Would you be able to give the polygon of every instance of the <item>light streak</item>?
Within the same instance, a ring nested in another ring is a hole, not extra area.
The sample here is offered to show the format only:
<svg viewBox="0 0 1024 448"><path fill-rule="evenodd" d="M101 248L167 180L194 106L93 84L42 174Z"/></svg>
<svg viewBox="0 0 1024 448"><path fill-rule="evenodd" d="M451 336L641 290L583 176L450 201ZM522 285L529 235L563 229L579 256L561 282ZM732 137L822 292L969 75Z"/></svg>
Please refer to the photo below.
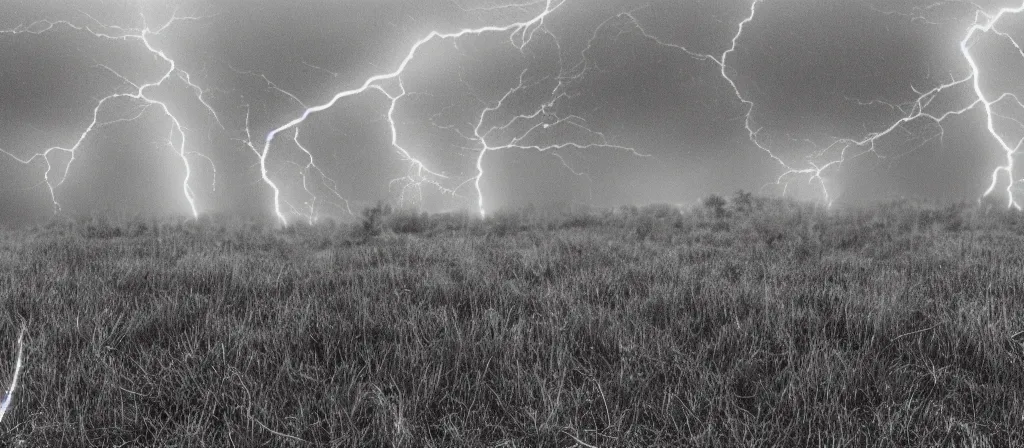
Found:
<svg viewBox="0 0 1024 448"><path fill-rule="evenodd" d="M249 138L247 145L259 159L262 180L273 192L274 212L282 224L287 223L289 218L284 208L294 209L282 197L281 187L273 180L268 167L268 157L277 136L301 125L312 115L331 108L341 100L372 91L380 92L389 102L386 116L389 128L390 145L410 167L409 175L393 180L391 185L402 184L400 200L404 200L407 190L412 187L418 191L425 185L431 186L445 194L456 195L464 186L473 185L478 213L482 216L486 215L485 200L482 183L486 175L484 164L487 154L492 151L512 149L528 149L542 152L563 149L611 148L624 150L641 155L637 150L627 146L615 144L602 133L591 129L581 117L574 115L560 115L554 110L557 102L571 96L563 90L566 82L579 76L560 76L549 101L544 102L534 111L514 116L502 124L490 126L485 125L491 114L505 106L507 100L527 88L536 85L527 83L526 78L529 68L523 71L518 85L509 90L496 102L489 103L473 95L483 105L471 135L460 133L477 153L475 166L476 174L453 188L446 187L442 182L450 177L430 167L399 142L400 131L395 118L395 112L400 100L408 94L402 76L424 45L435 40L447 40L456 41L463 38L495 33L507 33L510 44L522 53L531 45L537 36L542 34L553 39L558 46L557 39L545 27L545 19L565 5L568 0L543 0L479 8L462 8L466 12L480 12L507 9L522 11L543 6L542 10L525 20L501 25L490 25L447 32L433 30L413 43L404 58L393 71L369 77L357 87L336 93L325 103L307 108L297 117L275 128L268 133L260 149ZM555 126L570 126L586 134L587 139L544 144L529 143L538 132ZM499 142L494 134L509 131L513 126L530 121L539 122L509 139ZM318 170L310 152L305 147L301 148L309 157L308 169ZM392 93L385 87L384 82L397 82L398 92ZM316 211L298 214L311 220ZM303 62L307 67L320 68Z"/></svg>
<svg viewBox="0 0 1024 448"><path fill-rule="evenodd" d="M984 196L992 195L999 186L1001 176L1007 179L1006 190L1010 207L1021 208L1014 195L1014 187L1023 180L1016 177L1014 160L1024 141L1010 143L996 130L994 106L1004 101L1012 101L1018 106L1024 108L1020 99L1012 93L1003 93L992 100L984 91L981 80L985 73L971 52L972 41L980 34L991 33L1009 41L1023 58L1024 52L1021 46L1011 35L999 31L995 26L1005 17L1024 12L1024 3L1015 7L1004 7L993 13L985 12L984 8L974 3L961 2L975 9L975 18L959 42L959 51L970 68L970 72L948 82L924 91L913 90L917 96L914 100L898 106L882 100L854 101L863 106L885 106L902 114L887 125L858 138L834 138L830 144L813 150L800 168L780 157L761 137L764 129L758 126L755 114L757 104L740 88L735 71L730 64L730 57L739 50L745 31L757 19L759 7L771 0L753 0L746 16L739 21L728 48L719 54L701 53L679 44L667 42L646 30L634 14L644 7L620 14L633 24L636 31L658 45L673 48L695 59L715 64L737 99L745 108L744 125L749 141L781 166L783 170L774 183L788 189L790 177L805 176L810 182L819 184L824 202L831 205L834 200L826 184L825 171L839 167L847 160L867 154L878 155L879 141L915 121L924 120L938 125L940 140L944 135L943 122L949 118L962 115L981 106L985 113L987 131L1005 154L1005 164L993 170L991 183ZM956 87L965 85L972 86L974 96L965 107L932 112L927 109L939 95ZM948 20L931 20L924 15L928 12L952 1L941 1L931 5L914 7L912 13L883 11L869 4L871 10L888 15L894 15L929 25L949 26ZM826 162L816 162L810 159L835 152L839 155Z"/></svg>
<svg viewBox="0 0 1024 448"><path fill-rule="evenodd" d="M85 12L79 12L89 23L81 24L66 20L41 20L0 31L0 36L39 35L65 29L84 33L93 38L112 41L139 43L146 51L164 64L166 69L156 79L143 82L135 82L105 64L97 64L96 67L105 70L131 89L131 91L111 93L99 99L91 111L91 119L71 145L56 145L31 154L27 157L20 157L0 146L0 151L21 164L41 163L46 167L43 175L55 213L62 209L57 199L57 190L68 178L73 165L85 141L96 131L110 124L128 122L140 118L147 109L154 106L161 111L169 121L170 129L166 142L182 162L183 171L182 192L194 217L199 215L196 196L190 184L193 172L189 157L200 157L212 164L212 160L204 154L189 148L185 128L168 103L155 98L148 92L163 85L173 78L179 80L193 91L198 102L211 114L218 126L223 127L219 116L205 97L206 91L191 80L191 74L179 67L174 59L162 50L154 46L151 38L159 35L178 22L202 20L208 17L190 16L179 16L176 12L160 27L152 28L147 24L146 15L140 12L142 26L137 28L105 24ZM125 99L142 105L140 113L130 118L114 120L107 122L100 121L101 112L108 104L119 99ZM54 162L52 158L58 153L65 153L69 158L61 173L54 173ZM216 177L216 166L212 174Z"/></svg>
<svg viewBox="0 0 1024 448"><path fill-rule="evenodd" d="M957 56L968 68L921 90L907 82L912 98L896 102L846 97L852 104L886 113L886 117L852 136L830 136L816 141L793 130L767 129L760 119L767 107L742 85L737 60L764 11L778 0L753 0L729 25L729 36L709 50L671 41L645 26L639 13L652 5L647 3L614 15L596 26L575 63L566 65L563 43L547 23L571 5L582 8L583 0L511 0L470 7L454 3L462 12L481 21L490 16L485 25L452 30L432 29L400 51L397 65L355 81L338 80L342 74L300 59L293 64L306 73L312 70L344 85L322 102L300 98L255 69L253 62L236 65L220 60L236 74L261 79L272 94L282 96L299 108L290 118L270 125L261 142L254 139L247 105L243 141L259 168L258 181L270 189L274 216L284 225L296 218L313 223L333 209L352 215L352 205L332 173L317 163L317 153L300 131L312 116L338 106L341 101L366 94L381 98L387 148L407 167L405 173L388 184L400 204L424 202L423 188L471 202L481 216L488 214L488 156L497 151L525 150L551 154L572 175L590 177L569 164L562 152L598 149L623 151L644 158L648 154L607 135L589 122L582 112L570 112L566 106L583 91L576 89L589 74L603 69L590 55L605 37L614 41L627 34L642 36L648 44L674 50L694 60L728 91L729 101L739 105L746 139L779 167L773 182L787 195L791 184L802 179L813 186L827 205L837 200L829 178L851 160L869 155L882 159L889 138L908 132L917 146L901 149L903 156L935 140L944 145L946 121L975 112L983 114L986 142L998 144L1000 163L992 172L982 197L1006 194L1008 207L1022 208L1016 197L1021 179L1014 162L1024 144L1000 129L1000 124L1015 124L1024 130L1024 120L1002 109L1024 110L1024 104L1015 92L991 91L985 80L1007 75L980 62L974 48L979 41L1007 43L1024 62L1024 50L1013 35L999 28L1008 18L1024 13L1024 3L989 9L966 0L940 0L895 11L869 2L857 3L890 20L904 20L913 26L953 29L957 34ZM209 17L172 15L165 23L152 28L141 12L141 26L108 25L81 11L81 20L40 20L0 31L0 37L67 31L106 41L137 44L161 63L162 71L139 82L105 64L95 63L92 68L109 74L121 84L115 92L96 99L89 121L69 144L52 146L29 154L0 147L0 151L21 164L39 166L55 212L61 211L57 191L69 176L83 146L90 137L104 127L133 122L155 110L165 117L170 128L163 141L180 158L183 178L181 189L194 217L200 212L192 185L195 158L211 165L215 190L217 170L212 158L188 146L190 133L169 102L155 97L152 91L171 82L181 82L221 130L226 130L208 97L211 89L202 87L152 40L178 22L202 20ZM438 124L434 118L447 113L443 110L430 118L430 123L461 141L447 148L472 153L469 171L454 175L417 155L422 148L406 142L407 131L398 117L405 100L428 93L409 91L411 67L428 44L445 42L462 52L461 42L487 36L499 36L524 57L517 81L512 79L494 97L479 93L460 75L457 80L474 103L466 111L465 122ZM790 142L812 148L798 157L782 156L784 148L771 135L786 134ZM105 118L115 103L127 102L133 108L115 118ZM286 145L298 148L297 158L272 156ZM971 17L942 15L950 6L969 10ZM558 58L536 67L535 62L547 50ZM921 134L913 128L925 125L930 132ZM297 173L301 190L290 182ZM959 101L953 105L943 105L947 97Z"/></svg>
<svg viewBox="0 0 1024 448"><path fill-rule="evenodd" d="M1024 107L1019 98L1012 94L1008 93L1001 95L994 100L989 100L981 85L982 72L974 56L970 50L970 43L976 34L992 32L1008 40L1016 49L1020 55L1024 57L1021 47L1010 35L998 31L995 27L1004 16L1024 12L1024 1L1019 6L1002 8L994 14L987 14L981 11L976 12L975 24L970 27L965 37L960 43L960 51L971 67L972 87L978 99L978 104L982 104L986 118L986 129L1006 154L1006 164L999 167L993 171L991 184L984 194L988 196L992 194L998 186L1000 173L1005 173L1008 180L1006 189L1010 207L1021 208L1014 195L1014 187L1020 180L1016 179L1014 159L1021 147L1023 140L1014 145L1006 141L995 128L993 106L1004 100L1011 99L1020 107Z"/></svg>
<svg viewBox="0 0 1024 448"><path fill-rule="evenodd" d="M820 184L825 201L831 205L833 200L828 191L823 174L827 169L839 166L850 158L870 153L877 155L877 145L879 140L902 128L907 124L920 120L928 120L938 125L940 131L939 139L946 133L941 124L948 118L961 115L981 106L986 114L986 130L1006 154L1006 163L993 171L991 184L984 194L986 198L998 188L1000 175L1005 174L1008 180L1006 189L1009 207L1021 208L1014 195L1014 186L1022 180L1016 180L1014 159L1024 141L1012 145L995 129L993 106L1003 101L1012 100L1019 106L1024 107L1019 98L1011 93L1004 93L991 100L982 88L981 79L984 73L971 51L972 40L979 34L992 32L1007 40L1024 56L1021 46L1009 34L998 32L996 26L1004 17L1024 12L1024 2L1015 7L1004 7L993 13L987 13L979 4L967 3L975 9L975 19L967 29L959 44L959 51L971 69L969 73L923 92L913 89L918 96L915 100L900 106L877 100L869 101L868 105L883 104L894 110L899 110L905 113L889 125L858 139L850 138L837 138L829 145L813 153L816 157L839 150L839 157L822 164L807 160L808 168L793 168L757 138L762 129L756 128L754 116L755 103L745 96L734 77L729 74L728 56L738 50L738 42L742 37L745 27L755 20L758 6L768 0L754 0L751 4L749 15L741 22L729 48L719 58L712 58L721 68L721 73L733 89L736 96L746 107L745 127L753 144L766 152L785 169L775 182L782 185L789 176L804 175ZM927 108L942 92L967 83L971 84L975 96L966 107L939 112L927 112ZM949 26L943 22L930 20L922 14L949 1L914 8L915 14L893 13L912 20L928 24ZM862 149L851 154L847 151L856 148Z"/></svg>
<svg viewBox="0 0 1024 448"><path fill-rule="evenodd" d="M15 367L10 384L0 404L0 422L2 420L12 402L14 393L17 387L20 374L22 369L23 347L23 340L26 329L27 328L23 325L19 333L17 345L18 345Z"/></svg>

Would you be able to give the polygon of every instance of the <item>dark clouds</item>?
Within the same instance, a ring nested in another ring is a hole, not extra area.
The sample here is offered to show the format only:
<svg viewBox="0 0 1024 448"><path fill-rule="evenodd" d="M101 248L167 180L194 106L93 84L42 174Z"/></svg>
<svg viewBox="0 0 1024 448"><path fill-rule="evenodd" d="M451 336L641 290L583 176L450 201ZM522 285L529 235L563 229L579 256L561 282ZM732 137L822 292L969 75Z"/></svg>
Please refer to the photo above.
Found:
<svg viewBox="0 0 1024 448"><path fill-rule="evenodd" d="M476 207L475 182L480 145L470 139L478 123L491 130L489 143L544 147L561 142L598 143L603 137L610 146L549 150L510 149L484 154L481 186L488 209L536 203L586 202L603 205L657 201L686 202L710 193L762 188L785 170L747 139L745 108L714 60L696 58L677 47L718 58L730 47L739 23L751 10L748 0L662 1L569 0L550 16L521 51L513 45L524 38L506 32L427 42L399 78L339 103L299 126L299 148L292 129L276 138L268 158L268 174L281 189L288 210L308 207L314 192L321 215L344 215L345 198L355 210L378 199L405 200L432 210ZM142 27L140 8L151 28L163 24L174 13L202 18L177 23L149 40L185 70L217 114L219 125L185 81L173 78L148 92L164 102L185 127L196 202L201 210L268 215L274 207L270 189L262 182L257 156L242 143L247 116L255 146L260 149L267 132L373 75L394 71L413 43L430 32L522 21L543 10L543 3L496 9L500 2L406 1L235 1L213 2L12 2L0 24L5 29L44 18L101 28L94 20L122 27ZM819 151L837 138L859 139L892 123L920 93L968 72L956 45L979 7L968 2L765 0L728 58L728 70L745 98L755 103L751 120L761 142L795 169L824 164L839 155ZM151 82L167 68L138 42L97 39L86 32L63 28L40 34L0 35L0 148L23 158L52 146L70 146L88 123L98 98L132 89L104 65L136 83ZM864 202L907 195L946 200L975 199L988 185L988 175L1004 158L982 125L983 115L973 111L943 123L914 122L880 141L875 151L826 170L827 186L840 203ZM189 207L182 194L183 162L167 143L171 125L159 110L147 110L139 120L96 129L83 143L57 196L65 212L186 213ZM45 218L52 212L42 162L26 166L0 159L0 220L11 222ZM1021 90L1016 74L1024 61L1004 40L988 35L974 43L992 92ZM960 108L971 102L970 88L958 88L934 100L933 108ZM101 109L105 122L136 115L139 104L120 100ZM809 199L820 198L821 188L806 176L792 176L789 190ZM426 175L391 144L389 111L396 121L398 146L438 175ZM1021 19L1007 20L1001 31L1024 38ZM1024 134L1012 119L999 123L1006 135ZM546 115L511 121L517 115L529 115L545 106ZM1013 2L990 2L980 6L989 11ZM1020 117L1020 110L1006 104L1005 117ZM65 165L68 157L52 157L51 168ZM390 98L404 93L392 112ZM309 168L309 150L319 171ZM643 158L616 146L635 148Z"/></svg>

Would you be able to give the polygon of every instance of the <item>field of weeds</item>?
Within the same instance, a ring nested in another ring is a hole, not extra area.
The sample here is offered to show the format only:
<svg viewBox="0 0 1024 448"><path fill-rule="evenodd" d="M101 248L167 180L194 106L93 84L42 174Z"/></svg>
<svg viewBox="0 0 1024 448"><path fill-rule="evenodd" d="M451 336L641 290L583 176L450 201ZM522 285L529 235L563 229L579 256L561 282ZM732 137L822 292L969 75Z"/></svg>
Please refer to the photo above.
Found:
<svg viewBox="0 0 1024 448"><path fill-rule="evenodd" d="M430 216L375 207L357 224L294 225L286 228L235 219L165 220L63 220L33 229L0 231L0 379L13 373L18 330L25 324L24 365L11 408L0 424L4 446L553 446L1022 446L1024 431L1024 214L977 206L928 207L899 202L869 209L828 211L812 205L740 196L682 212L667 206L547 213L530 210L477 220L461 213Z"/></svg>

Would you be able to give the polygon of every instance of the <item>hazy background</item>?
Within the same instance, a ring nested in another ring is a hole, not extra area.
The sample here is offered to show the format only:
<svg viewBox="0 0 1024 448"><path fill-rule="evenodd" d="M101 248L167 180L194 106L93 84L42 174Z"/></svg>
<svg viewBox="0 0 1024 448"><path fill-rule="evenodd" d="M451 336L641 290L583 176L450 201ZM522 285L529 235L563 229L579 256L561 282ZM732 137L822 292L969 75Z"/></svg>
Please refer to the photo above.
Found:
<svg viewBox="0 0 1024 448"><path fill-rule="evenodd" d="M462 136L524 76L532 87L518 91L484 118L488 126L537 109L560 83L565 96L551 107L560 117L573 116L614 143L648 156L609 147L547 151L512 149L486 153L481 184L486 208L552 203L616 204L691 201L704 195L746 189L780 194L781 165L748 140L744 106L714 62L693 58L673 45L720 58L750 9L750 0L566 0L521 51L509 32L432 41L422 46L400 79L380 84L391 96L406 91L394 108L399 144L441 177L423 177L392 147L387 115L391 100L377 89L343 100L299 126L299 137L326 178L307 170L305 187L301 176L309 158L292 143L294 130L278 136L268 157L268 174L281 189L283 200L300 210L316 192L321 216L345 216L345 209L327 202L330 186L356 210L380 198L434 210L475 209L477 200L473 183L480 146ZM260 149L268 132L374 75L394 71L416 41L430 32L525 21L545 8L542 2L498 9L502 2L414 0L148 2L143 1L6 1L0 27L9 29L41 19L64 20L101 30L97 22L126 28L161 27L174 13L199 19L177 22L149 40L202 87L221 124L200 104L195 91L175 77L147 93L166 103L185 128L193 173L191 183L201 212L272 215L272 192L261 179L258 157L242 143L248 114L253 143ZM727 62L743 96L754 103L753 117L760 141L795 169L833 161L838 153L814 155L834 138L859 138L890 125L902 112L892 106L915 100L916 94L969 73L957 45L980 7L988 11L1014 2L847 0L764 0ZM0 148L23 159L52 146L71 146L89 123L98 98L132 89L103 65L136 83L157 81L168 67L137 41L102 39L65 26L44 33L0 34ZM947 201L978 199L1004 155L985 130L980 109L942 123L914 122L878 142L876 153L854 158L823 173L835 204L854 204L907 196ZM167 144L171 124L165 115L152 108L138 118L97 129L86 137L56 195L64 213L189 213L182 191L183 162ZM42 159L26 166L0 154L0 223L17 224L45 219L53 214ZM1020 91L1024 57L1004 39L990 34L972 43L992 95ZM531 138L530 145L594 141L595 135L563 123ZM786 192L807 199L822 199L821 185L804 176L792 176ZM958 109L971 103L970 89L955 88L931 104L937 110ZM138 104L116 99L99 111L105 122L138 115ZM1022 111L1007 107L999 130L1020 139ZM1009 17L999 30L1024 38L1024 21ZM63 173L67 156L50 157L51 177ZM425 179L441 187L411 184Z"/></svg>

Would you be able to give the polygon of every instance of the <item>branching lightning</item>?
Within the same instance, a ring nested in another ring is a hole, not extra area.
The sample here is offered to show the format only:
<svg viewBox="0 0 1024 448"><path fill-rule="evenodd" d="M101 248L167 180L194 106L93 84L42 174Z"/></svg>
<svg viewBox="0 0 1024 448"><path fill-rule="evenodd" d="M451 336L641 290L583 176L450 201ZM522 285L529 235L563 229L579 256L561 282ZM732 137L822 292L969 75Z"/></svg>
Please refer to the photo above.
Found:
<svg viewBox="0 0 1024 448"><path fill-rule="evenodd" d="M186 132L181 120L173 113L169 104L151 96L151 91L166 84L172 79L178 79L194 92L196 98L223 129L219 116L205 97L206 90L194 83L190 74L179 67L173 58L153 45L152 38L160 35L178 22L201 20L206 17L173 15L161 26L152 29L147 23L146 16L140 12L141 27L135 28L104 24L89 14L81 12L88 24L81 24L66 20L41 20L0 31L0 35L37 35L65 30L83 33L92 38L113 41L138 43L149 53L164 63L165 69L157 78L142 82L133 81L104 63L95 65L121 81L130 90L111 93L99 99L92 110L91 119L70 145L53 146L34 153L27 157L20 157L1 147L0 151L18 162L26 165L41 163L45 168L43 175L55 212L59 212L61 208L57 198L57 190L67 180L75 160L85 141L96 131L113 124L133 121L141 117L148 109L155 107L169 120L170 128L166 143L181 159L183 172L182 192L194 217L199 215L195 194L190 184L193 171L189 157L198 157L212 164L212 160L204 154L189 148L186 139ZM132 117L101 122L101 111L117 99L124 99L135 103L140 109ZM64 167L59 173L54 173L54 155L59 152L70 156Z"/></svg>
<svg viewBox="0 0 1024 448"><path fill-rule="evenodd" d="M1024 107L1019 98L1011 93L1004 93L993 99L986 94L980 81L984 74L971 51L972 42L981 34L990 32L1006 39L1024 56L1024 52L1013 37L998 30L996 26L1004 17L1024 12L1024 5L1003 8L993 13L985 12L981 6L971 3L976 12L974 20L964 33L959 50L971 69L969 73L923 92L914 89L917 98L907 104L896 105L880 100L860 102L861 105L883 105L900 112L901 116L889 125L859 138L835 138L831 144L813 151L804 163L805 167L795 167L780 156L760 137L764 129L758 127L755 112L757 105L741 89L734 70L730 65L730 56L737 52L748 26L756 20L759 6L771 0L753 0L750 5L749 14L739 21L729 47L719 54L700 53L680 44L666 42L646 30L634 14L643 7L619 15L628 19L634 30L658 45L674 48L695 59L714 64L737 98L745 107L744 125L751 143L766 153L783 168L775 183L788 189L790 178L802 175L819 185L824 199L830 205L834 200L826 184L824 173L831 168L837 168L850 158L869 153L878 155L877 146L881 140L910 123L920 120L927 120L939 125L939 139L945 133L941 125L949 117L962 115L978 107L983 108L986 116L986 127L988 132L1006 154L1006 163L993 171L991 184L984 196L991 195L999 186L1001 177L1007 179L1006 189L1010 206L1020 208L1014 196L1014 188L1021 180L1016 179L1014 160L1023 142L1010 143L995 128L993 106L1003 101L1013 101L1019 106ZM972 86L975 98L964 108L936 112L930 111L929 106L941 93L966 83ZM898 15L909 20L934 25L949 25L945 22L928 19L924 14L945 1L931 5L914 8L912 13L882 11L872 6L871 9L881 13ZM836 157L826 162L816 162L811 159L838 152Z"/></svg>
<svg viewBox="0 0 1024 448"><path fill-rule="evenodd" d="M498 101L490 102L473 95L482 106L471 135L459 132L477 154L475 168L477 174L454 187L446 187L443 182L451 177L430 167L399 142L400 131L394 114L401 99L408 95L402 76L424 45L435 40L457 41L463 38L494 33L507 33L510 45L523 53L541 35L548 36L558 45L557 38L545 28L545 19L565 5L568 0L542 0L483 8L462 8L467 13L505 9L524 11L534 8L541 10L525 20L506 24L461 29L453 32L431 31L413 44L395 70L368 78L355 88L336 93L325 103L305 109L300 116L277 127L268 133L262 146L258 148L250 139L246 143L260 160L262 179L272 190L275 214L282 223L287 223L292 213L313 221L316 215L315 204L317 199L305 185L306 173L302 176L305 191L310 197L305 213L282 198L281 189L272 178L267 163L275 138L286 131L296 129L312 115L330 108L343 99L373 91L380 92L388 102L387 118L391 146L410 167L408 175L392 181L392 185L400 185L400 198L404 199L408 190L421 191L422 186L431 186L444 193L456 195L467 185L472 185L479 215L486 213L483 181L486 175L484 162L488 152L512 149L528 149L542 152L563 149L609 148L625 150L642 156L636 149L613 142L601 132L591 129L583 118L575 115L561 115L555 109L556 103L571 96L565 90L566 82L579 77L582 73L569 74L562 70L548 100L531 112L514 116L502 123L488 126L488 120L516 94L539 84L542 80L528 80L529 68L523 70L519 84L508 90ZM570 126L582 132L586 137L579 140L540 144L530 142L537 132L556 126ZM311 152L295 141L310 160L302 169L323 174L316 165ZM510 130L515 126L524 123L535 123L512 136L501 139L496 135ZM397 92L389 92L386 82L397 83ZM307 66L326 71L321 68L302 62ZM347 205L346 201L336 194Z"/></svg>
<svg viewBox="0 0 1024 448"><path fill-rule="evenodd" d="M876 100L869 102L883 104L894 110L899 110L904 114L888 126L857 139L849 138L838 138L831 144L814 152L811 156L820 156L832 152L838 152L838 157L822 164L806 161L809 167L794 168L777 155L758 138L762 130L756 127L754 115L755 103L745 96L734 77L729 73L728 56L736 51L745 29L756 17L758 6L769 0L754 0L751 4L749 15L741 22L729 48L719 57L696 54L684 48L680 48L695 57L712 60L720 66L722 77L728 81L736 96L746 107L745 125L752 143L766 152L785 169L775 183L784 184L787 178L796 175L804 175L819 183L826 203L832 204L833 199L829 193L823 174L828 169L839 166L850 158L869 153L877 154L876 147L880 140L903 128L906 124L920 120L927 120L939 125L939 139L944 135L943 122L950 117L962 115L978 107L983 108L986 118L986 130L1006 154L1006 162L993 171L991 184L983 196L990 196L998 187L1001 174L1007 179L1006 190L1010 207L1021 208L1014 195L1014 187L1022 180L1016 179L1014 160L1024 140L1014 144L1008 141L996 130L994 106L1001 102L1011 100L1024 109L1019 97L1011 93L1004 93L993 99L983 90L981 79L985 75L971 51L971 46L980 34L991 33L1008 40L1024 58L1024 52L1018 42L1010 35L999 31L996 26L1005 17L1024 12L1024 3L1015 7L1004 7L993 13L986 12L980 5L969 3L976 11L972 24L968 27L959 43L959 50L970 69L969 73L923 92L913 89L918 96L910 103L899 106ZM967 83L971 84L975 97L963 108L930 113L928 107L941 93ZM914 8L913 14L897 13L911 20L934 25L946 24L928 19L923 14L945 2L939 2L932 5Z"/></svg>
<svg viewBox="0 0 1024 448"><path fill-rule="evenodd" d="M1020 44L1008 34L999 31L996 26L1004 16L1018 14L1024 11L1024 1L1019 6L1010 8L1003 8L994 14L986 14L980 11L976 13L975 24L970 27L966 35L960 44L961 52L971 68L972 87L978 99L976 103L984 108L986 119L986 128L995 140L1006 154L1006 164L995 169L992 175L992 183L986 191L985 196L992 194L998 187L1000 174L1005 174L1007 181L1006 189L1010 206L1018 209L1022 208L1014 196L1014 188L1021 180L1016 178L1014 159L1023 144L1024 140L1018 141L1015 145L1008 142L995 128L995 114L993 106L1002 101L1012 99L1017 106L1024 108L1019 98L1011 93L1005 93L993 100L989 100L981 85L982 71L970 50L971 41L979 33L985 33L992 32L1009 41L1016 49L1019 54L1024 57Z"/></svg>
<svg viewBox="0 0 1024 448"><path fill-rule="evenodd" d="M482 217L489 211L489 156L499 151L528 151L549 154L574 176L589 176L572 164L566 153L599 150L621 151L643 158L651 148L637 149L628 142L610 135L572 106L586 77L603 69L592 56L598 46L628 35L696 62L740 109L743 139L769 158L779 171L773 182L786 195L794 182L807 182L829 206L838 198L829 179L851 160L864 156L886 158L889 139L907 132L918 145L912 149L901 148L902 156L934 140L944 144L946 122L974 112L984 116L987 142L998 144L1000 161L992 173L983 197L1007 195L1008 207L1022 208L1016 196L1024 180L1014 164L1023 144L1000 126L1015 123L1024 132L1024 120L1004 110L1024 110L1019 93L995 90L985 81L1003 74L988 68L975 54L978 41L1007 43L1024 62L1024 50L1014 35L1000 28L1012 17L1024 15L1024 0L1020 4L989 9L968 0L942 0L902 9L865 2L860 5L889 20L904 21L913 26L955 29L958 46L955 53L968 69L921 89L909 84L909 100L846 98L854 105L888 113L885 119L852 134L815 139L800 136L798 130L770 129L763 125L766 106L741 80L744 49L774 0L753 0L727 24L728 35L709 50L665 38L643 20L642 12L652 4L629 4L590 30L579 54L569 54L551 19L572 7L582 8L582 0L507 0L469 7L453 2L465 15L484 21L483 25L452 30L432 29L399 51L402 58L394 67L355 81L344 80L342 74L304 60L289 61L300 70L325 76L344 87L325 93L319 101L295 94L260 72L256 61L234 64L218 59L236 75L261 80L269 94L286 100L294 117L254 131L247 103L242 142L258 169L258 180L271 195L273 215L283 224L299 219L312 223L334 210L353 215L354 200L347 197L336 174L319 162L314 141L305 127L313 116L336 107L345 100L363 96L381 101L380 112L387 136L382 142L405 168L387 185L400 203L424 203L424 189L471 203ZM144 50L160 63L160 72L140 81L98 62L92 68L112 77L121 86L96 100L90 115L72 141L32 151L0 147L0 152L19 163L40 168L55 212L61 211L58 189L66 182L84 145L94 134L111 125L135 122L154 110L167 120L168 129L160 141L181 159L182 192L194 217L201 212L193 186L196 159L213 167L215 189L217 168L212 158L190 146L189 132L174 105L156 95L157 89L179 82L222 130L229 132L209 100L210 87L201 87L154 39L179 22L204 20L210 17L173 15L159 26L150 26L141 12L139 26L111 26L82 11L76 20L42 20L0 30L0 38L63 32ZM418 96L412 74L427 45L450 45L458 51L465 41L490 38L507 39L508 49L524 56L518 79L507 78L497 92L481 93L462 77L444 80L460 82L471 106L460 104L458 123L439 123L432 117L429 122L458 142L447 148L469 156L465 173L455 173L422 155L423 148L408 142L412 133L401 121L402 108ZM790 141L811 149L794 158L771 136L786 135ZM952 18L937 13L953 3L971 15ZM130 104L114 118L105 118L116 105ZM557 55L539 68L534 62L549 55ZM917 133L913 128L926 125L928 133Z"/></svg>

